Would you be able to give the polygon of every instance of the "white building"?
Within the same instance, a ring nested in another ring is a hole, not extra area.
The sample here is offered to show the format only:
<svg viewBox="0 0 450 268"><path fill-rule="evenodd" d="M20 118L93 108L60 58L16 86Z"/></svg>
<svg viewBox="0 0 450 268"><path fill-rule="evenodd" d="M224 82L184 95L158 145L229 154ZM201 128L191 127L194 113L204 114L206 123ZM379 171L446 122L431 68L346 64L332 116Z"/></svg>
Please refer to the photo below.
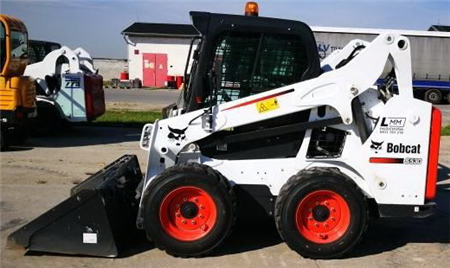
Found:
<svg viewBox="0 0 450 268"><path fill-rule="evenodd" d="M191 39L198 34L192 25L178 24L134 23L122 32L128 44L128 66L130 79L138 78L142 80L144 86L153 87L162 87L166 85L168 80L174 79L172 75L179 78L183 76ZM413 72L415 76L430 78L443 78L448 81L449 77L449 69L448 58L450 46L448 46L450 38L449 26L434 26L427 31L412 31L394 30L400 32L410 38L411 44ZM324 58L335 49L340 49L351 40L356 38L371 41L380 33L393 30L379 29L338 28L326 27L312 27L317 43L320 57Z"/></svg>
<svg viewBox="0 0 450 268"><path fill-rule="evenodd" d="M175 24L139 23L134 23L122 32L127 43L128 57L128 70L130 79L140 78L142 81L143 86L152 87L164 87L169 80L178 78L179 82L181 77L183 76L191 39L199 33L190 25Z"/></svg>

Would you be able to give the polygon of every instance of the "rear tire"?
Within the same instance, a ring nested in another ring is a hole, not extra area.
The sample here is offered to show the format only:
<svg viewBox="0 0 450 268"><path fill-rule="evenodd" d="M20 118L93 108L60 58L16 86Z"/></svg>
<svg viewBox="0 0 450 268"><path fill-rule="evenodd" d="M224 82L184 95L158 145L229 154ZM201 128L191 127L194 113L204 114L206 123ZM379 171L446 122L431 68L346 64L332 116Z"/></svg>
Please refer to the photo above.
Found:
<svg viewBox="0 0 450 268"><path fill-rule="evenodd" d="M276 225L280 235L291 249L305 257L326 259L331 258L338 258L351 250L361 238L368 225L368 210L364 197L355 184L343 174L333 169L318 168L302 171L290 178L281 189L275 205L275 217Z"/></svg>
<svg viewBox="0 0 450 268"><path fill-rule="evenodd" d="M433 104L440 104L442 101L442 93L440 90L436 89L429 89L425 92L424 99L424 100Z"/></svg>
<svg viewBox="0 0 450 268"><path fill-rule="evenodd" d="M144 226L148 237L159 249L164 250L170 255L182 257L198 257L209 253L222 244L229 235L235 222L236 214L236 200L235 195L226 178L208 166L193 163L171 166L155 178L151 183L149 191L145 201L144 216Z"/></svg>

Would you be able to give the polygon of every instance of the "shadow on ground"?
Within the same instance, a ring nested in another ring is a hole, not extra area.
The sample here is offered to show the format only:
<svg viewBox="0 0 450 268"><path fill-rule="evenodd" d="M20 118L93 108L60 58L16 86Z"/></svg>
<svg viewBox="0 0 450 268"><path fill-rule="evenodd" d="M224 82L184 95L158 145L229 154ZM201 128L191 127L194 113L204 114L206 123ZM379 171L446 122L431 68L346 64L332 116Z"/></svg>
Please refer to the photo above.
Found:
<svg viewBox="0 0 450 268"><path fill-rule="evenodd" d="M434 215L424 219L404 218L389 219L387 218L379 219L372 223L364 237L364 239L348 257L357 257L378 254L386 251L390 251L404 246L409 243L437 243L450 244L450 182L445 183L444 181L449 181L450 168L439 163L439 169L437 195L434 201L437 205L437 210Z"/></svg>
<svg viewBox="0 0 450 268"><path fill-rule="evenodd" d="M432 216L426 219L400 218L395 219L385 218L374 221L370 226L361 243L357 245L353 251L343 258L353 258L374 255L394 250L402 247L410 243L417 243L432 244L437 243L446 244L450 244L450 195L449 184L439 183L437 194L435 201L438 205L436 213ZM273 219L265 218L254 218L253 221L238 222L233 232L224 245L220 247L209 256L219 256L228 255L257 250L276 245L283 242L277 232ZM154 245L146 240L144 231L131 238L125 243L122 249L120 257L125 258L153 249ZM444 165L440 165L438 182L448 181L450 169Z"/></svg>
<svg viewBox="0 0 450 268"><path fill-rule="evenodd" d="M124 142L138 142L140 139L142 128L136 127L114 127L82 126L76 126L52 136L30 137L23 143L19 145L12 145L6 150L11 152L18 151L30 150L34 148L54 148L73 147L95 145L99 145L112 144Z"/></svg>

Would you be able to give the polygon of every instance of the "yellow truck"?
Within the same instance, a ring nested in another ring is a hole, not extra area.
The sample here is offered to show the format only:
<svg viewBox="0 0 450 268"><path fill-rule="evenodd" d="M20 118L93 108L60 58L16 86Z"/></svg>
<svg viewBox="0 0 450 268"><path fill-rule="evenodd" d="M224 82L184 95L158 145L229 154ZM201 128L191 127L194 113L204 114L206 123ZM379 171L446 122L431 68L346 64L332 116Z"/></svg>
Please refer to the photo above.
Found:
<svg viewBox="0 0 450 268"><path fill-rule="evenodd" d="M1 125L1 135L0 137L2 150L12 142L16 140L23 140L26 136L26 131L29 119L36 116L36 95L34 81L28 77L22 75L27 65L28 61L27 49L28 45L28 36L27 29L24 23L20 20L11 16L0 14L1 25L0 42L1 51L0 54L1 67L0 86L0 103Z"/></svg>

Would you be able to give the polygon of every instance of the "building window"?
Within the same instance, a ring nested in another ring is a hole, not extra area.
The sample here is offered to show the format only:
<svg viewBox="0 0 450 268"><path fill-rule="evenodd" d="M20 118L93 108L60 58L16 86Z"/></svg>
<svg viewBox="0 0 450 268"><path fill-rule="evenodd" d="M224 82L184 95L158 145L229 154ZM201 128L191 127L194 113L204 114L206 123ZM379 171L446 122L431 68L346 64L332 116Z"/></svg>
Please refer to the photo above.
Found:
<svg viewBox="0 0 450 268"><path fill-rule="evenodd" d="M137 49L134 50L134 55L139 55L139 50Z"/></svg>

